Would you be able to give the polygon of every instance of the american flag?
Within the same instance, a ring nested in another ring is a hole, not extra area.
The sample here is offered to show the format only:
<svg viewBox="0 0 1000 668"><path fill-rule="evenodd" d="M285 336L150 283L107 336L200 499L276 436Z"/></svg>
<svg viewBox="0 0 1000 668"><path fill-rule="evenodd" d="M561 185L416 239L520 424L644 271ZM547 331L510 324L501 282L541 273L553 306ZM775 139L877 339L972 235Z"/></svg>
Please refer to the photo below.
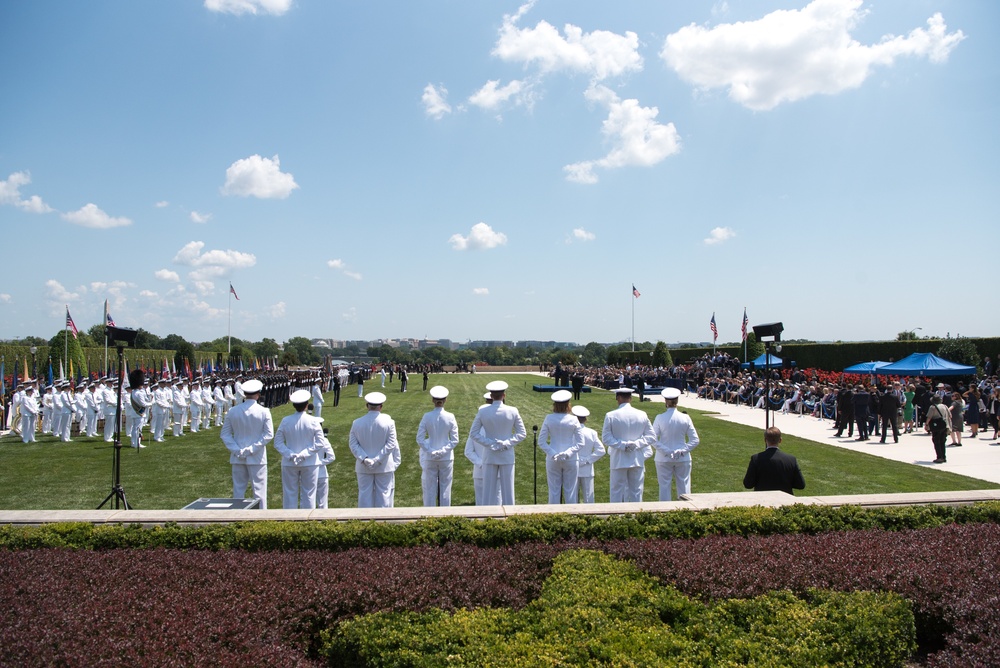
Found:
<svg viewBox="0 0 1000 668"><path fill-rule="evenodd" d="M748 333L748 320L747 313L745 307L742 323L742 329L741 327L742 335L742 340L746 341Z"/></svg>
<svg viewBox="0 0 1000 668"><path fill-rule="evenodd" d="M632 289L632 293L635 298L641 297L640 293L637 289L633 283Z"/></svg>
<svg viewBox="0 0 1000 668"><path fill-rule="evenodd" d="M239 298L230 281L230 288L229 292L238 300L239 300Z"/></svg>
<svg viewBox="0 0 1000 668"><path fill-rule="evenodd" d="M78 338L78 330L71 316L67 304L66 309L66 327L70 329L73 333L74 339Z"/></svg>
<svg viewBox="0 0 1000 668"><path fill-rule="evenodd" d="M713 340L717 340L718 336L718 331L715 319L714 312L710 322L710 327L713 333Z"/></svg>

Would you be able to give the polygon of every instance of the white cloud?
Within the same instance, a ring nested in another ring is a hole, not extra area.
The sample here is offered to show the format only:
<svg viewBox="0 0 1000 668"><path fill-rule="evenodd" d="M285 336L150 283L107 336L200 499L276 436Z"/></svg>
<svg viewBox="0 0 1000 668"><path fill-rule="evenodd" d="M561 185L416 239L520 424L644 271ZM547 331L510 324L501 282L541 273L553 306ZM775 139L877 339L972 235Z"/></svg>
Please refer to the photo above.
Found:
<svg viewBox="0 0 1000 668"><path fill-rule="evenodd" d="M514 80L504 86L499 86L499 80L490 80L469 98L470 103L483 109L490 110L495 109L512 98L517 105L531 107L534 101L530 92L531 86L522 81Z"/></svg>
<svg viewBox="0 0 1000 668"><path fill-rule="evenodd" d="M489 296L489 289L484 287L479 288L473 288L472 293L477 296Z"/></svg>
<svg viewBox="0 0 1000 668"><path fill-rule="evenodd" d="M505 234L495 231L487 224L483 222L479 222L471 228L469 236L465 237L460 234L455 234L450 237L449 242L454 250L462 251L472 249L470 250L491 249L506 244L507 238Z"/></svg>
<svg viewBox="0 0 1000 668"><path fill-rule="evenodd" d="M343 320L349 322L357 322L357 309L354 307L350 307L347 311L342 314Z"/></svg>
<svg viewBox="0 0 1000 668"><path fill-rule="evenodd" d="M211 220L213 214L203 214L193 210L190 214L190 218L193 222L201 224L206 223Z"/></svg>
<svg viewBox="0 0 1000 668"><path fill-rule="evenodd" d="M237 15L248 13L256 15L258 13L280 16L287 12L291 6L293 0L205 0L204 4L205 8L213 12L226 13Z"/></svg>
<svg viewBox="0 0 1000 668"><path fill-rule="evenodd" d="M194 241L187 243L173 258L174 263L194 267L189 274L190 279L197 283L196 287L201 293L206 294L214 291L214 286L211 282L218 278L229 275L233 270L253 267L256 263L256 255L233 250L211 250L203 252L204 242Z"/></svg>
<svg viewBox="0 0 1000 668"><path fill-rule="evenodd" d="M164 200L156 202L154 206L157 208L165 208L169 206L169 202Z"/></svg>
<svg viewBox="0 0 1000 668"><path fill-rule="evenodd" d="M727 89L730 99L752 110L769 110L782 103L799 100L817 94L833 94L858 87L869 77L875 65L889 66L903 56L927 57L933 62L943 62L965 36L961 31L949 32L940 13L927 19L928 29L916 28L905 37L886 35L877 44L863 45L851 37L850 32L868 13L861 9L862 0L815 0L802 9L774 11L755 21L724 24L709 28L692 24L668 36L660 53L661 58L684 80L703 90L719 88Z"/></svg>
<svg viewBox="0 0 1000 668"><path fill-rule="evenodd" d="M564 37L554 26L542 20L533 28L519 28L516 23L535 3L528 3L520 7L517 13L505 16L493 54L505 61L537 66L544 73L565 70L587 74L597 81L628 72L642 70L643 61L638 52L638 38L636 33L629 31L623 35L601 30L586 33L580 28L571 24L564 25Z"/></svg>
<svg viewBox="0 0 1000 668"><path fill-rule="evenodd" d="M708 245L718 244L726 241L736 236L736 232L731 227L715 227L710 232L710 236L704 239L704 243Z"/></svg>
<svg viewBox="0 0 1000 668"><path fill-rule="evenodd" d="M10 294L4 293L0 293L0 302L5 303L9 303L12 301L12 297Z"/></svg>
<svg viewBox="0 0 1000 668"><path fill-rule="evenodd" d="M12 205L31 213L48 213L54 210L43 202L41 198L36 195L23 199L20 193L20 187L31 183L29 172L14 172L5 180L0 182L0 204Z"/></svg>
<svg viewBox="0 0 1000 668"><path fill-rule="evenodd" d="M680 139L673 122L665 125L655 122L659 112L657 107L641 107L635 99L620 100L616 94L605 86L593 86L586 91L585 97L608 107L609 113L602 126L602 133L613 147L604 158L567 165L563 167L569 181L585 184L592 184L599 181L594 168L615 169L627 166L652 166L680 151Z"/></svg>
<svg viewBox="0 0 1000 668"><path fill-rule="evenodd" d="M52 279L48 279L45 284L48 298L53 302L68 303L80 299L80 292L72 292L64 287L59 281Z"/></svg>
<svg viewBox="0 0 1000 668"><path fill-rule="evenodd" d="M424 105L425 113L436 120L440 120L443 116L452 112L452 109L446 100L447 94L447 89L442 86L437 88L432 84L428 83L423 92L421 99Z"/></svg>
<svg viewBox="0 0 1000 668"><path fill-rule="evenodd" d="M339 271L344 275L358 281L362 280L362 276L360 273L350 270L346 264L340 259L333 259L326 262L329 268Z"/></svg>
<svg viewBox="0 0 1000 668"><path fill-rule="evenodd" d="M77 211L71 212L63 213L62 218L70 223L94 229L108 229L118 227L131 225L133 221L125 217L112 217L92 203L89 203Z"/></svg>
<svg viewBox="0 0 1000 668"><path fill-rule="evenodd" d="M179 283L180 278L178 273L167 269L161 269L154 272L154 277L159 280L169 282Z"/></svg>
<svg viewBox="0 0 1000 668"><path fill-rule="evenodd" d="M143 289L139 292L139 296L150 300L159 299L159 295L157 292Z"/></svg>
<svg viewBox="0 0 1000 668"><path fill-rule="evenodd" d="M570 241L574 240L578 241L587 242L592 241L596 239L596 235L582 228L575 228L572 232L572 238Z"/></svg>
<svg viewBox="0 0 1000 668"><path fill-rule="evenodd" d="M276 319L280 319L285 317L286 313L286 304L283 300L272 305L268 310L268 313L271 318Z"/></svg>
<svg viewBox="0 0 1000 668"><path fill-rule="evenodd" d="M286 199L292 191L299 188L291 174L281 172L279 156L275 155L271 160L255 154L247 158L235 161L226 171L226 181L222 189L223 195L251 196L263 199Z"/></svg>

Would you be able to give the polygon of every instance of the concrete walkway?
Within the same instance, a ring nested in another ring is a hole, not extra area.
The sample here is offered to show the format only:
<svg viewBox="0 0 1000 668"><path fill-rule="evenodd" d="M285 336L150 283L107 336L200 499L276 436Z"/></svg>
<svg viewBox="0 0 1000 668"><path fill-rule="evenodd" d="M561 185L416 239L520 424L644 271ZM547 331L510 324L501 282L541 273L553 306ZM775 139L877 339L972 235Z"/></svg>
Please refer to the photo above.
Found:
<svg viewBox="0 0 1000 668"><path fill-rule="evenodd" d="M862 443L847 437L837 438L833 421L789 414L784 415L779 411L771 413L771 424L785 433L809 440L911 464L931 467L994 483L1000 483L1000 443L984 436L992 436L992 429L985 434L981 431L977 439L970 438L968 427L963 435L962 447L947 447L947 463L934 465L935 453L931 438L922 428L909 434L900 433L898 445L892 442L891 430L886 444L880 444L878 436ZM680 407L716 412L714 418L764 429L765 411L701 398L688 393L681 396ZM759 440L763 448L763 435ZM654 400L663 401L658 396Z"/></svg>

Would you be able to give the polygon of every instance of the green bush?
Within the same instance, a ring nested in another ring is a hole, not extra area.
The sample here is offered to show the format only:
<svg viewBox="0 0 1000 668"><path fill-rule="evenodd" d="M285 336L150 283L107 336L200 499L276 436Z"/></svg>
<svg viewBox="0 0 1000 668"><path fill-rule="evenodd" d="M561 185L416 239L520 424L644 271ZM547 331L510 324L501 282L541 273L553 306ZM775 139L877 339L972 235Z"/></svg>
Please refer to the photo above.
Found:
<svg viewBox="0 0 1000 668"><path fill-rule="evenodd" d="M357 547L398 547L456 542L485 547L503 547L527 541L548 542L570 539L614 540L635 538L692 539L712 535L734 535L745 536L875 529L898 530L929 528L949 523L1000 523L1000 503L991 501L968 506L907 506L886 508L832 507L796 505L779 508L745 507L698 511L683 510L659 513L644 513L603 518L563 514L518 516L505 519L474 520L455 517L422 520L410 523L346 522L292 522L252 521L224 525L186 526L93 525L86 523L59 523L37 526L0 525L0 549L65 548L93 549L140 548L279 550L316 549L336 551Z"/></svg>
<svg viewBox="0 0 1000 668"><path fill-rule="evenodd" d="M889 593L811 591L805 600L786 592L774 592L761 597L703 605L658 582L629 564L599 552L580 550L564 552L557 558L540 597L520 612L503 609L385 613L360 616L322 633L321 652L333 666L455 666L804 666L828 665L901 666L916 648L913 614L902 597Z"/></svg>

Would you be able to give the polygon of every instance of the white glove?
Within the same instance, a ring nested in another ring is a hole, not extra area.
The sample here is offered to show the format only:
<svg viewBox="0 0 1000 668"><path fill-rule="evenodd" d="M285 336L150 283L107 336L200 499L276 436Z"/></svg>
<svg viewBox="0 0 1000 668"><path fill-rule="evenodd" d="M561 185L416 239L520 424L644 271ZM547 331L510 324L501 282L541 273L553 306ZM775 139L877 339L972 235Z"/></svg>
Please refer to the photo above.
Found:
<svg viewBox="0 0 1000 668"><path fill-rule="evenodd" d="M375 464L375 460L370 458L366 458L361 462L368 468L372 468Z"/></svg>
<svg viewBox="0 0 1000 668"><path fill-rule="evenodd" d="M629 442L624 445L623 450L626 452L631 452L635 450L635 445Z"/></svg>

